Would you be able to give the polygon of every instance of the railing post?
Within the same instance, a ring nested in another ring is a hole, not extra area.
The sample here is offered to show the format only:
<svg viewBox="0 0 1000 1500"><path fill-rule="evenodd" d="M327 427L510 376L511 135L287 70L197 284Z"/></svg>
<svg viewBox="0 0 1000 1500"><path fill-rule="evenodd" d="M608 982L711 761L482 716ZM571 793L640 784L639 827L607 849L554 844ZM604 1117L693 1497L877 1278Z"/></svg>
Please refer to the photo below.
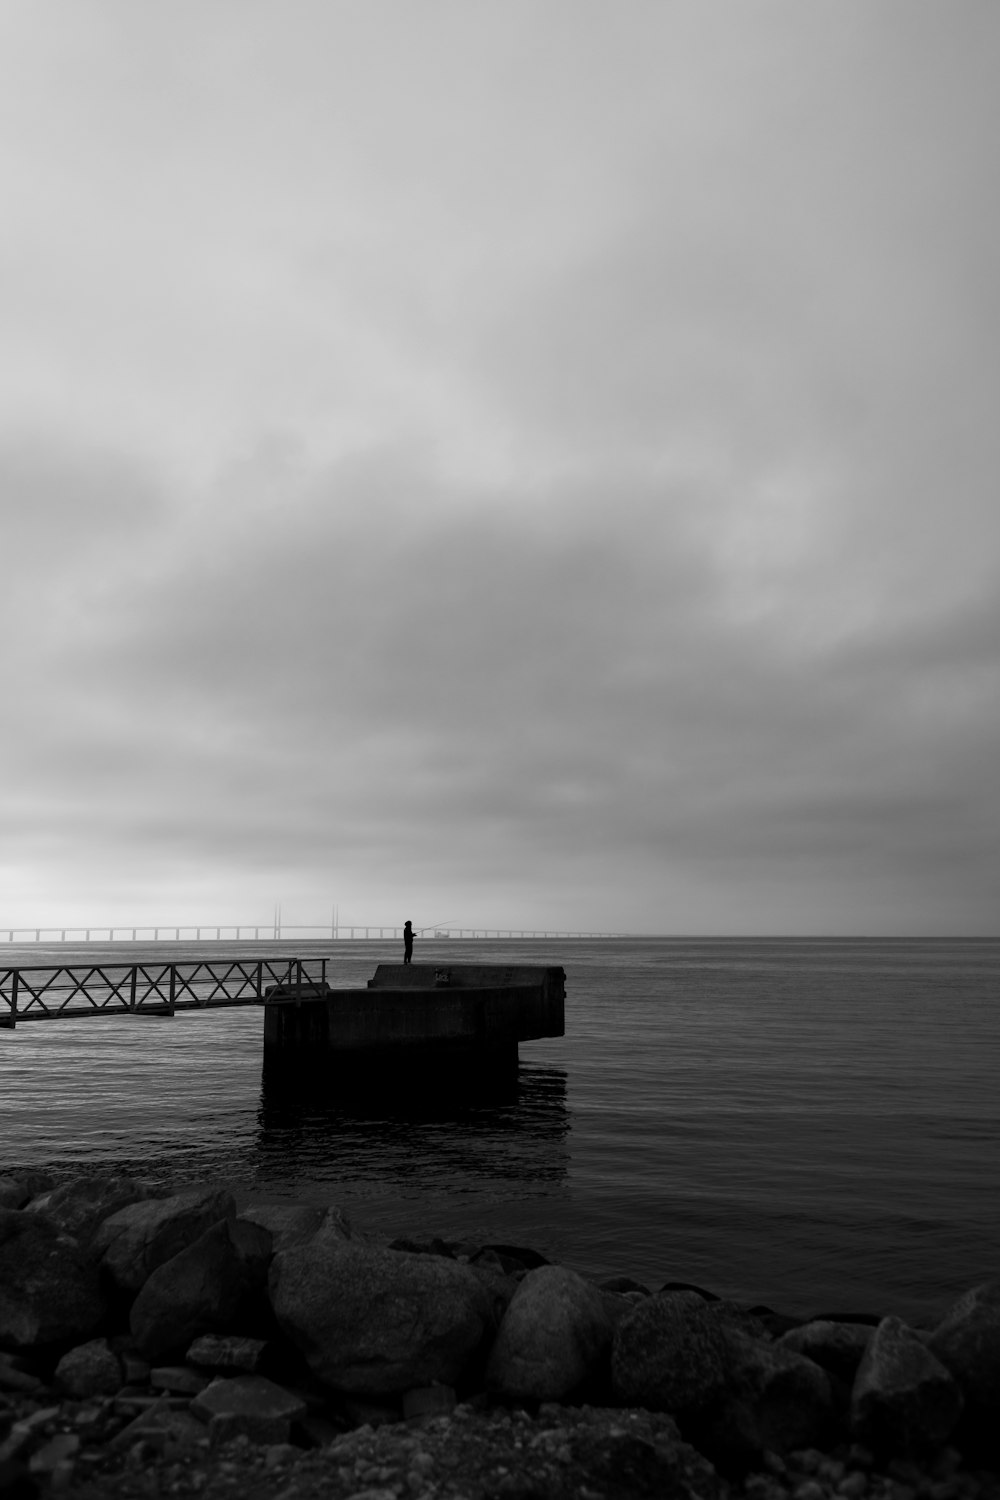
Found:
<svg viewBox="0 0 1000 1500"><path fill-rule="evenodd" d="M130 994L129 1007L130 1011L134 1012L136 1007L137 978L137 966L133 965L131 969L130 980Z"/></svg>
<svg viewBox="0 0 1000 1500"><path fill-rule="evenodd" d="M176 965L172 964L169 967L169 984L168 989L170 1010L172 1015L174 1011L176 992Z"/></svg>
<svg viewBox="0 0 1000 1500"><path fill-rule="evenodd" d="M10 1016L8 1024L10 1029L15 1029L16 1024L19 981L19 972L16 968L13 972L12 983Z"/></svg>
<svg viewBox="0 0 1000 1500"><path fill-rule="evenodd" d="M256 965L256 990L258 1002L263 1000L263 964L259 959Z"/></svg>

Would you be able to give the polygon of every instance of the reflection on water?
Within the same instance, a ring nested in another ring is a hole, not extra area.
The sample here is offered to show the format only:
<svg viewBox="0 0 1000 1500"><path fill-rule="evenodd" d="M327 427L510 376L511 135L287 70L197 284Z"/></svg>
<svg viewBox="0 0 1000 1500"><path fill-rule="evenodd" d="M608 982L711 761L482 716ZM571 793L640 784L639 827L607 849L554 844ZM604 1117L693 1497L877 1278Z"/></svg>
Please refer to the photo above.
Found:
<svg viewBox="0 0 1000 1500"><path fill-rule="evenodd" d="M419 1184L421 1192L458 1189L466 1194L549 1191L566 1180L569 1168L567 1078L562 1069L522 1066L513 1073L426 1089L375 1089L332 1092L316 1084L307 1089L272 1073L265 1073L253 1153L253 1179L258 1190L276 1189L284 1194L294 1182L363 1191L366 1197Z"/></svg>

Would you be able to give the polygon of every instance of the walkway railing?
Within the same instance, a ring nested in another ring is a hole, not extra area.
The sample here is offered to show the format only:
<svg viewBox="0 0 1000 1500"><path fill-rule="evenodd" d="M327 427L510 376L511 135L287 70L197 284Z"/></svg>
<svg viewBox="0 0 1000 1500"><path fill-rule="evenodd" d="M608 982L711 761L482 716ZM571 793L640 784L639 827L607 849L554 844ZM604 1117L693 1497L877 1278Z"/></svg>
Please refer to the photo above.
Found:
<svg viewBox="0 0 1000 1500"><path fill-rule="evenodd" d="M122 1015L171 1016L177 1011L263 1004L268 987L279 986L284 997L294 998L296 993L311 994L326 982L327 959L275 958L270 960L220 957L196 962L74 965L56 967L35 965L0 968L0 1028L12 1029L21 1021Z"/></svg>

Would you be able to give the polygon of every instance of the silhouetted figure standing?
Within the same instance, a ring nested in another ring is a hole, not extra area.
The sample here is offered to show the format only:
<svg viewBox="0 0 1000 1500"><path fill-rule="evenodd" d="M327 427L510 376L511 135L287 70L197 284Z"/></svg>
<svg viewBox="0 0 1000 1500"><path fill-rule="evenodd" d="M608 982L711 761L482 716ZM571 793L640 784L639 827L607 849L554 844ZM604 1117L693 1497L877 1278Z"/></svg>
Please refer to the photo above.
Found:
<svg viewBox="0 0 1000 1500"><path fill-rule="evenodd" d="M407 920L404 926L403 932L404 946L404 964L410 964L412 960L413 943L414 937L411 921Z"/></svg>

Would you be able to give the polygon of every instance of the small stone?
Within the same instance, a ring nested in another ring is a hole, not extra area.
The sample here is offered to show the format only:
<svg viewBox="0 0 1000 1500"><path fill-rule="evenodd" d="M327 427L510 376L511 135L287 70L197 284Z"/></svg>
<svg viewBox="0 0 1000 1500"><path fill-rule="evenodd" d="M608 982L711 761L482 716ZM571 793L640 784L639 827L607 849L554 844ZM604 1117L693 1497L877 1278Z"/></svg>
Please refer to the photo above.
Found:
<svg viewBox="0 0 1000 1500"><path fill-rule="evenodd" d="M756 1473L748 1476L745 1482L745 1493L754 1500L769 1500L781 1491L781 1487L776 1484L774 1478L766 1474Z"/></svg>
<svg viewBox="0 0 1000 1500"><path fill-rule="evenodd" d="M0 1462L7 1460L16 1460L32 1445L37 1434L43 1431L47 1424L60 1414L60 1408L55 1406L40 1409L13 1423L0 1446Z"/></svg>
<svg viewBox="0 0 1000 1500"><path fill-rule="evenodd" d="M56 1464L49 1476L49 1493L64 1493L70 1490L73 1484L75 1466L72 1458L68 1458Z"/></svg>
<svg viewBox="0 0 1000 1500"><path fill-rule="evenodd" d="M950 1446L941 1449L935 1457L931 1469L932 1476L936 1479L952 1478L962 1468L962 1454L955 1448Z"/></svg>
<svg viewBox="0 0 1000 1500"><path fill-rule="evenodd" d="M794 1500L825 1500L825 1494L822 1486L816 1479L807 1479L797 1486L793 1492Z"/></svg>
<svg viewBox="0 0 1000 1500"><path fill-rule="evenodd" d="M0 1355L0 1390L22 1395L32 1396L44 1390L44 1382L38 1378L28 1373L17 1369L3 1361Z"/></svg>
<svg viewBox="0 0 1000 1500"><path fill-rule="evenodd" d="M257 1373L267 1346L266 1341L254 1338L219 1335L204 1335L193 1342L187 1352L186 1359L192 1364L215 1370L232 1370L244 1373Z"/></svg>
<svg viewBox="0 0 1000 1500"><path fill-rule="evenodd" d="M192 1399L191 1411L209 1424L209 1435L213 1447L243 1437L261 1445L288 1442L291 1422L304 1416L307 1410L306 1402L265 1377L249 1375L228 1379L219 1378Z"/></svg>
<svg viewBox="0 0 1000 1500"><path fill-rule="evenodd" d="M868 1482L867 1475L862 1471L855 1469L846 1475L836 1486L837 1493L845 1497L845 1500L858 1500L865 1494Z"/></svg>
<svg viewBox="0 0 1000 1500"><path fill-rule="evenodd" d="M74 1456L80 1448L81 1440L76 1433L58 1433L49 1439L31 1455L29 1462L29 1470L35 1474L49 1474L60 1464Z"/></svg>
<svg viewBox="0 0 1000 1500"><path fill-rule="evenodd" d="M814 1448L806 1448L794 1451L790 1456L790 1465L802 1473L809 1474L817 1473L824 1456L820 1451Z"/></svg>
<svg viewBox="0 0 1000 1500"><path fill-rule="evenodd" d="M264 1463L267 1470L278 1468L292 1461L298 1456L301 1451L291 1444L282 1442L269 1445L266 1449L264 1455Z"/></svg>
<svg viewBox="0 0 1000 1500"><path fill-rule="evenodd" d="M124 1352L121 1356L124 1378L125 1382L130 1385L143 1385L148 1382L150 1373L150 1364L132 1352Z"/></svg>
<svg viewBox="0 0 1000 1500"><path fill-rule="evenodd" d="M926 1494L927 1500L956 1500L962 1489L961 1481L956 1477L930 1481L926 1488Z"/></svg>

